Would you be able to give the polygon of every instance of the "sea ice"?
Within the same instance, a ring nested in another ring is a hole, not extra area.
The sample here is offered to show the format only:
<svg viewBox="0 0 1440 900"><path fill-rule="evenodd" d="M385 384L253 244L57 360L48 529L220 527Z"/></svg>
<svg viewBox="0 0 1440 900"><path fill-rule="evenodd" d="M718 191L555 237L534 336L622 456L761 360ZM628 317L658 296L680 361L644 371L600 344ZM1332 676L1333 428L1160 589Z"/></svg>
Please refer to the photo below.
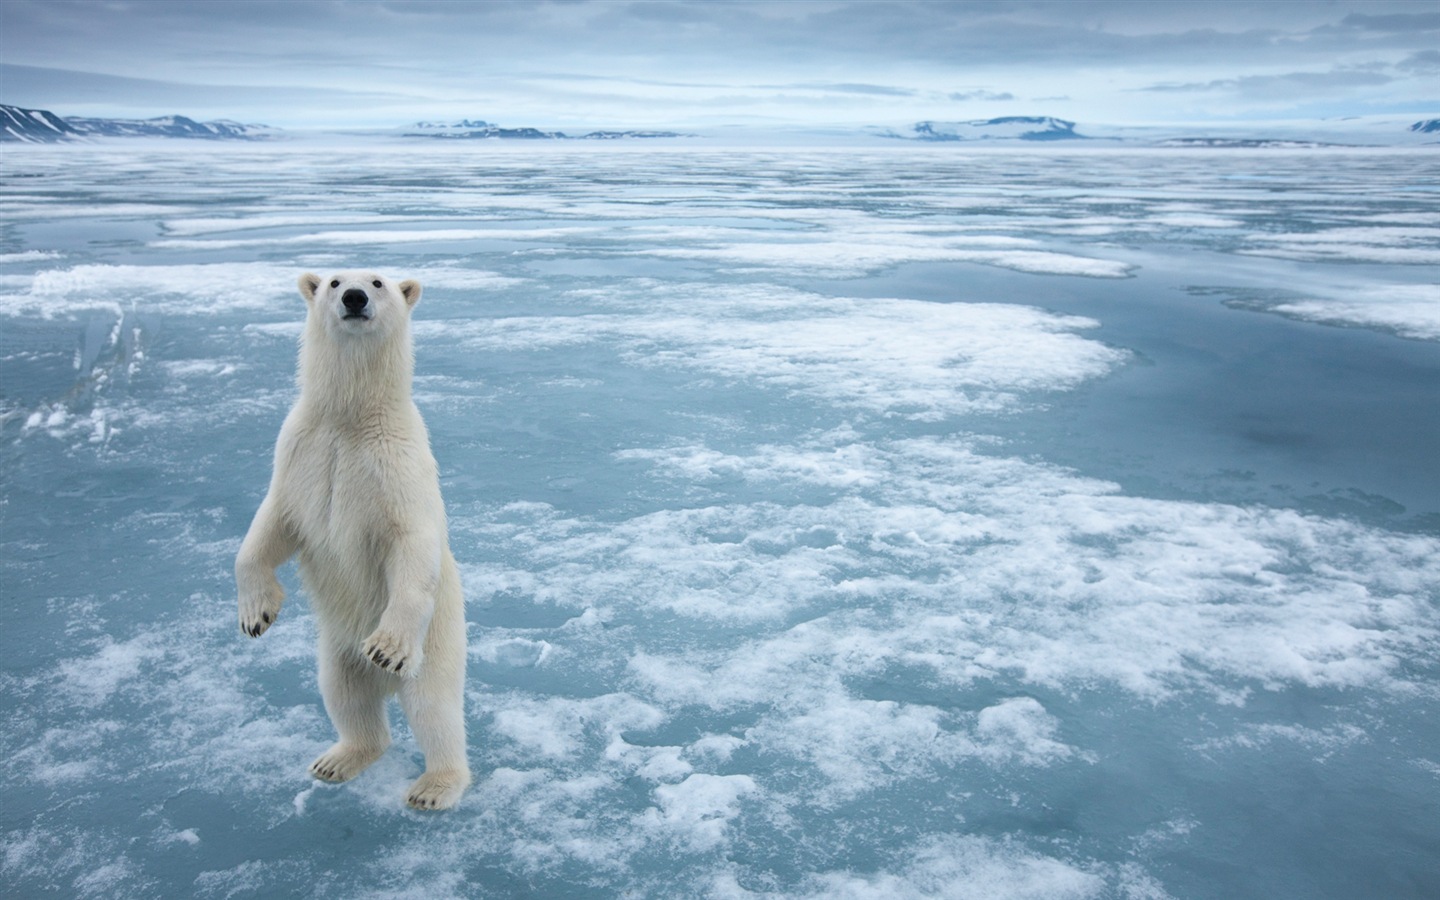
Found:
<svg viewBox="0 0 1440 900"><path fill-rule="evenodd" d="M1440 890L1436 845L1440 518L1432 455L1437 414L1406 399L1440 371L1435 265L1434 156L1408 151L969 151L954 147L799 149L438 146L314 149L275 146L10 148L0 193L0 572L5 588L0 876L17 895L138 896L1306 897L1431 896ZM231 564L268 477L274 435L293 398L299 273L360 266L418 279L416 396L431 430L468 600L473 791L441 819L402 809L420 751L398 718L392 751L353 783L317 786L304 768L333 738L314 683L315 622L291 568L281 618L259 642L236 635ZM1281 377L1303 361L1345 359L1375 431L1360 462L1337 462L1315 387ZM1261 361L1267 375L1245 383L1290 418L1239 423L1191 405L1189 388ZM1099 428L1119 436L1118 460L1085 453ZM1376 472L1407 472L1389 497L1364 492ZM1262 454L1283 472L1256 501Z"/></svg>

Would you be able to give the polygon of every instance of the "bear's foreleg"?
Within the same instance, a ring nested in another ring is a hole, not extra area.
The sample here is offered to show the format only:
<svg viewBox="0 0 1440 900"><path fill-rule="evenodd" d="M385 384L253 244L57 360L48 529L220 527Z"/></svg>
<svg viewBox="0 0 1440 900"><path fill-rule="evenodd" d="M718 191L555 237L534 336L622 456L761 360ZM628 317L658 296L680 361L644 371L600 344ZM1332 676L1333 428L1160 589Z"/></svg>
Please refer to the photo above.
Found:
<svg viewBox="0 0 1440 900"><path fill-rule="evenodd" d="M263 634L277 618L284 599L284 591L275 574L276 569L296 552L298 541L279 515L272 494L268 494L257 511L236 559L235 570L238 598L239 625L242 632L254 638Z"/></svg>
<svg viewBox="0 0 1440 900"><path fill-rule="evenodd" d="M413 678L418 672L424 657L423 646L435 611L436 591L439 585L443 542L441 534L428 531L415 531L400 536L393 542L385 564L388 601L377 628L362 644L362 654L383 671Z"/></svg>

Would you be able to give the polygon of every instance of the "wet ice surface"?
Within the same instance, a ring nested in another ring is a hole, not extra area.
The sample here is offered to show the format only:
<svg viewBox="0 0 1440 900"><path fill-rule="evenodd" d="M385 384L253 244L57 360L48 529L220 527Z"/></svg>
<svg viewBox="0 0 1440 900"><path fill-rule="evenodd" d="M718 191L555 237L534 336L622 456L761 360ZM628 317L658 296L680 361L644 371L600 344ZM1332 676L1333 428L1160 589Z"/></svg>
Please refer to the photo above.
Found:
<svg viewBox="0 0 1440 900"><path fill-rule="evenodd" d="M724 153L672 148L6 149L0 260L0 452L3 456L3 876L16 894L248 896L1423 897L1439 891L1440 473L1437 161L1423 152L958 153L952 148ZM295 579L278 625L254 642L237 633L230 565L266 483L273 438L292 397L299 272L364 267L419 280L416 395L431 431L468 595L472 790L455 812L422 816L401 806L420 756L407 731L376 767L342 787L311 782L304 768L332 739L313 677L313 621Z"/></svg>

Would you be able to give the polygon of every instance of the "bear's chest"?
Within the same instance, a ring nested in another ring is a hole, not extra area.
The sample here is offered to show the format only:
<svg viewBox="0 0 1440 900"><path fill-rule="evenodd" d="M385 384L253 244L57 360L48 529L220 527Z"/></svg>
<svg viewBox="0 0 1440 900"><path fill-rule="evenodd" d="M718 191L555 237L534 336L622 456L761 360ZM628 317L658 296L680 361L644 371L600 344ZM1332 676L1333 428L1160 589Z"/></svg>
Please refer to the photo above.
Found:
<svg viewBox="0 0 1440 900"><path fill-rule="evenodd" d="M302 545L315 549L328 548L353 552L363 546L373 547L394 532L397 512L403 502L407 448L401 443L374 436L358 437L342 431L319 429L298 434L293 446L286 475L288 503L287 518L294 524Z"/></svg>

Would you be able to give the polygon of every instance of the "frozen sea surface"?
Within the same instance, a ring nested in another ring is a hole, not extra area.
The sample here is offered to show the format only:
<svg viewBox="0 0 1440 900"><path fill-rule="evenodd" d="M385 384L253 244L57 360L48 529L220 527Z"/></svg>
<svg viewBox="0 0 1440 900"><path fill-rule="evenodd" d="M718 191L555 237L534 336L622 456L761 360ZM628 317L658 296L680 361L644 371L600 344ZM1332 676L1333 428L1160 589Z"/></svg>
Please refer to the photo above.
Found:
<svg viewBox="0 0 1440 900"><path fill-rule="evenodd" d="M665 147L7 147L0 168L0 576L3 580L0 874L11 896L1297 898L1436 897L1440 885L1440 158L1424 151L1066 151L974 153L951 147L719 152L694 144ZM315 689L313 621L291 566L281 571L292 596L272 631L252 642L236 629L231 561L266 485L274 436L292 398L299 273L362 267L419 280L416 399L429 422L468 596L472 790L454 812L425 816L402 808L420 754L407 731L378 765L342 787L313 783L305 767L333 738Z"/></svg>

